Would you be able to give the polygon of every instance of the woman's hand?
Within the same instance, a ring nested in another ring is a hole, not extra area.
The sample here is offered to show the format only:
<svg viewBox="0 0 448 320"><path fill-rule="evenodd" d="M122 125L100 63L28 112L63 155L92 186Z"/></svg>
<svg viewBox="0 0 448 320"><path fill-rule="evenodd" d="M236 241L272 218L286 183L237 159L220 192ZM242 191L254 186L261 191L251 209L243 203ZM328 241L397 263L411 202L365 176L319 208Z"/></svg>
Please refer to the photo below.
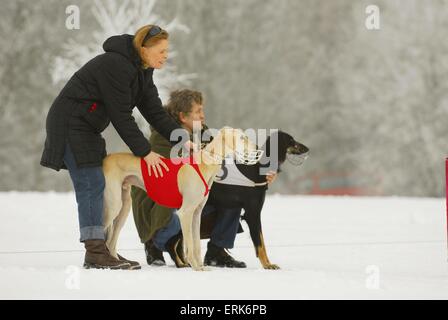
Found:
<svg viewBox="0 0 448 320"><path fill-rule="evenodd" d="M272 171L271 171L267 173L266 178L268 184L270 184L276 180L278 174L276 172Z"/></svg>
<svg viewBox="0 0 448 320"><path fill-rule="evenodd" d="M160 154L154 152L150 152L144 159L146 162L148 166L148 173L150 177L151 175L151 170L153 170L156 178L161 177L163 177L163 172L161 166L162 168L163 166L166 171L170 171L167 165L160 159L163 158Z"/></svg>

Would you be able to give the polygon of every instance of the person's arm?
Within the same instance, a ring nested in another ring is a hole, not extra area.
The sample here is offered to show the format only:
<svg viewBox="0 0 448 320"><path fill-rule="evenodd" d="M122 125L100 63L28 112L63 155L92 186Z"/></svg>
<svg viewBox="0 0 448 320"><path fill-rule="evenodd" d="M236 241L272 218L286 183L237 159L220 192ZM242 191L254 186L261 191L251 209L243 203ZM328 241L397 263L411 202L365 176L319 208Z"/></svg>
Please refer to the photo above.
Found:
<svg viewBox="0 0 448 320"><path fill-rule="evenodd" d="M152 125L157 132L158 132L173 145L181 141L181 137L180 139L171 141L170 137L173 130L180 129L182 134L188 137L188 132L184 129L170 116L162 105L162 103L159 97L157 88L154 86L150 87L145 89L142 100L137 107L142 115L146 120L146 121Z"/></svg>
<svg viewBox="0 0 448 320"><path fill-rule="evenodd" d="M151 135L149 139L151 146L153 152L156 152L162 156L166 158L170 157L171 148L173 147L170 143L170 142L160 135L157 131L152 128L151 129Z"/></svg>
<svg viewBox="0 0 448 320"><path fill-rule="evenodd" d="M105 61L97 71L96 77L100 92L108 115L113 125L121 138L128 146L135 156L141 157L145 157L151 152L151 148L150 144L138 127L132 115L132 98L130 85L135 75L124 60L118 57L106 54Z"/></svg>
<svg viewBox="0 0 448 320"><path fill-rule="evenodd" d="M278 172L270 171L266 176L267 183L270 184L276 180L278 174L276 173Z"/></svg>

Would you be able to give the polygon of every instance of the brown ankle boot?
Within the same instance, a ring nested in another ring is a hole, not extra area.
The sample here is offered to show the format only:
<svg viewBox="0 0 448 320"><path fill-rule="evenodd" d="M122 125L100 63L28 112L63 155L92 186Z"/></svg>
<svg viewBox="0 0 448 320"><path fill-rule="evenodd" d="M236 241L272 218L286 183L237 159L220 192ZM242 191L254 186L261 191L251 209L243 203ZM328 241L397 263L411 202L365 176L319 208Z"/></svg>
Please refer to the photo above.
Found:
<svg viewBox="0 0 448 320"><path fill-rule="evenodd" d="M130 269L130 263L123 261L121 261L111 256L107 248L104 240L96 239L92 240L86 240L84 243L86 250L84 265L84 268L88 269L92 268L97 269L114 269L112 270L121 269Z"/></svg>
<svg viewBox="0 0 448 320"><path fill-rule="evenodd" d="M130 264L130 269L133 270L137 270L141 269L141 265L136 261L132 261L125 258L118 254L117 255L120 261L126 262Z"/></svg>

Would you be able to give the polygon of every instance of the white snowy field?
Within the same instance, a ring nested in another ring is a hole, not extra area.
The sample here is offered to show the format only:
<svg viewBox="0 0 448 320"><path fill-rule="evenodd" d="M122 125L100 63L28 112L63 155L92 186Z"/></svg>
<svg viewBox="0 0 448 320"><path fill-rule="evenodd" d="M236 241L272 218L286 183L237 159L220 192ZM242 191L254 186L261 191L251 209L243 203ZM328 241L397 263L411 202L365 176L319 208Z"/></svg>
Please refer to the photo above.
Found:
<svg viewBox="0 0 448 320"><path fill-rule="evenodd" d="M268 196L262 216L265 239L270 260L280 266L282 270L264 270L256 259L248 232L238 235L235 247L231 252L236 258L247 262L248 269L215 269L205 272L195 272L190 269L176 269L166 254L167 267L151 267L146 265L143 247L139 241L131 214L124 229L119 243L120 253L126 257L140 261L143 268L137 271L82 270L84 250L79 241L76 203L73 193L28 193L8 192L0 194L0 299L448 299L448 273L445 200L420 198L372 198L293 196ZM202 240L203 255L207 243Z"/></svg>

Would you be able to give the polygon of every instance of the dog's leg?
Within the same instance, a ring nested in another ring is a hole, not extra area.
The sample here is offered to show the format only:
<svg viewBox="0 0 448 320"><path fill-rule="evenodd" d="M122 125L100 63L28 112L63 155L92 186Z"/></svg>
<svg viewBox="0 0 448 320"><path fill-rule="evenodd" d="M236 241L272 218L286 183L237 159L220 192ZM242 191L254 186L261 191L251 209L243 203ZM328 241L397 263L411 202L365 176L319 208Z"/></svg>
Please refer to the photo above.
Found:
<svg viewBox="0 0 448 320"><path fill-rule="evenodd" d="M183 205L187 202L184 196L183 203L184 203L180 209L179 208L178 215L180 220L183 237L184 245L184 255L187 261L185 262L189 263L194 270L199 271L200 267L197 262L194 256L194 240L192 232L192 227L194 212L197 207L189 205Z"/></svg>
<svg viewBox="0 0 448 320"><path fill-rule="evenodd" d="M271 263L268 258L266 250L266 246L265 246L263 234L261 229L261 225L258 227L253 224L251 224L250 220L247 220L253 242L254 244L256 255L260 261L264 269L269 269L276 270L281 268L277 265Z"/></svg>
<svg viewBox="0 0 448 320"><path fill-rule="evenodd" d="M183 235L184 247L184 255L187 261L195 271L204 271L203 263L202 263L200 255L200 216L201 212L200 203L197 203L197 198L195 204L194 201L189 201L190 198L184 196L183 205L178 212L178 214L180 221ZM197 222L195 219L195 216L199 218Z"/></svg>
<svg viewBox="0 0 448 320"><path fill-rule="evenodd" d="M195 211L193 215L192 227L193 241L194 249L193 247L194 253L194 257L196 261L196 262L200 267L203 271L210 270L211 269L204 267L201 253L200 236L200 232L201 216L203 208L205 205L208 197L207 196L204 200L198 207Z"/></svg>
<svg viewBox="0 0 448 320"><path fill-rule="evenodd" d="M107 248L109 248L110 244L113 234L113 221L109 226L104 229L105 233L106 244Z"/></svg>
<svg viewBox="0 0 448 320"><path fill-rule="evenodd" d="M263 268L268 269L277 270L281 268L277 265L270 262L267 255L266 249L262 232L260 230L260 236L261 244L260 246L256 248L258 257L263 267Z"/></svg>
<svg viewBox="0 0 448 320"><path fill-rule="evenodd" d="M122 187L121 200L122 206L117 217L113 221L112 235L108 244L108 247L110 251L111 255L118 259L117 252L117 243L121 230L125 223L130 211L132 202L131 203L130 189L131 189L130 185L124 184Z"/></svg>
<svg viewBox="0 0 448 320"><path fill-rule="evenodd" d="M106 179L106 185L104 193L103 223L106 239L106 244L109 249L112 253L114 249L112 241L114 237L114 221L118 214L122 206L121 193L121 184L112 180L109 176L105 175Z"/></svg>
<svg viewBox="0 0 448 320"><path fill-rule="evenodd" d="M255 197L246 202L244 208L245 213L244 218L248 225L250 233L255 249L256 255L259 259L264 269L270 269L275 270L280 269L278 265L272 264L269 260L267 256L266 249L263 236L261 222L261 212L264 202L265 198L265 194L263 193L258 196L260 197Z"/></svg>
<svg viewBox="0 0 448 320"><path fill-rule="evenodd" d="M182 194L183 198L182 206L178 212L182 230L184 242L184 256L193 269L197 271L202 271L204 270L200 255L200 216L204 199L203 193L205 189L201 180L193 168L189 166L184 166L179 170L178 179L179 190ZM197 256L199 251L199 257ZM195 218L197 216L197 221Z"/></svg>

